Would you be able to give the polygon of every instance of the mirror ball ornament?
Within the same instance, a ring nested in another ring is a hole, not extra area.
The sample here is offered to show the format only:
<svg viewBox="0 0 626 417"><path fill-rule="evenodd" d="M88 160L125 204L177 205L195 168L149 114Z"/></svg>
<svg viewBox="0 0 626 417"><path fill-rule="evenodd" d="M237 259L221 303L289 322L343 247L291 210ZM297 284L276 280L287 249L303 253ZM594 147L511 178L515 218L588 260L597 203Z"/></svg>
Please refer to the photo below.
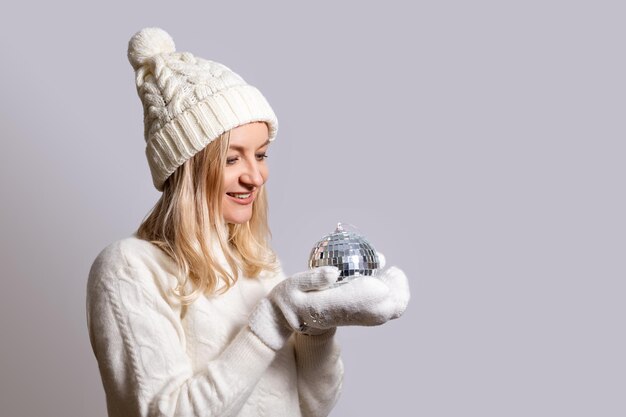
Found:
<svg viewBox="0 0 626 417"><path fill-rule="evenodd" d="M344 283L357 276L370 276L375 275L381 264L376 251L372 245L363 237L355 233L345 231L339 222L336 229L333 233L324 236L321 240L317 242L311 251L309 258L309 268L314 268L322 266L335 266L339 268L340 275L336 283Z"/></svg>

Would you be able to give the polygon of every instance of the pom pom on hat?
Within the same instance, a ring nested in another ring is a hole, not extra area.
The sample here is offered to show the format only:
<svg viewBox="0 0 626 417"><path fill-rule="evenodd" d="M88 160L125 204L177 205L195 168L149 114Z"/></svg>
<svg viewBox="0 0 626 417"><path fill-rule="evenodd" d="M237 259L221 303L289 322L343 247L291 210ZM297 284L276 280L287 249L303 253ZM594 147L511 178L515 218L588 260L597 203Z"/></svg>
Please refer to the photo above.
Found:
<svg viewBox="0 0 626 417"><path fill-rule="evenodd" d="M145 28L133 35L129 42L127 55L130 62L135 70L142 65L150 58L156 55L175 52L175 44L171 36L165 30L155 27Z"/></svg>

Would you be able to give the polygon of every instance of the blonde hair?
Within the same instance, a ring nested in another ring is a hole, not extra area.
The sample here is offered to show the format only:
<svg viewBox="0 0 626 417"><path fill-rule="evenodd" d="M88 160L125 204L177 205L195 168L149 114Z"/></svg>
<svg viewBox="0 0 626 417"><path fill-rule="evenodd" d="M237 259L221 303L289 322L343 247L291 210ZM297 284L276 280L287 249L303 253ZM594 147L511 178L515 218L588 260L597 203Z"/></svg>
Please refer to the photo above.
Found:
<svg viewBox="0 0 626 417"><path fill-rule="evenodd" d="M173 291L183 305L192 304L201 294L224 293L239 279L239 269L248 277L258 277L263 270L275 271L277 267L277 258L269 246L270 233L267 217L268 206L265 187L261 186L253 204L251 220L242 224L226 224L222 215L223 174L230 137L229 131L213 141L178 168L165 182L162 196L142 222L137 231L137 236L158 246L176 262L179 271L178 286ZM212 250L212 240L218 242L231 271L221 266ZM189 294L185 294L183 290L190 279L195 289Z"/></svg>

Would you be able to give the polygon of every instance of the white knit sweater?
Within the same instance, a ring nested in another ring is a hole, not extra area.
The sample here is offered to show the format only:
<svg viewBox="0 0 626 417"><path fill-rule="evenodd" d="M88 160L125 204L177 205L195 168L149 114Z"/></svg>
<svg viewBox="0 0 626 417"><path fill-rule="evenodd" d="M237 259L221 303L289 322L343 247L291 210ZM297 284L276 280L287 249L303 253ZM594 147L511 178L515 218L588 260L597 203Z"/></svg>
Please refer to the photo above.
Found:
<svg viewBox="0 0 626 417"><path fill-rule="evenodd" d="M87 290L87 319L91 344L98 363L106 396L109 417L160 416L324 416L328 414L339 396L343 374L343 368L333 331L320 336L293 335L282 350L275 351L264 344L247 326L248 316L255 306L284 275L264 276L254 279L243 277L225 294L198 298L190 307L183 308L170 291L176 284L174 262L155 245L133 236L108 245L97 257L90 271Z"/></svg>

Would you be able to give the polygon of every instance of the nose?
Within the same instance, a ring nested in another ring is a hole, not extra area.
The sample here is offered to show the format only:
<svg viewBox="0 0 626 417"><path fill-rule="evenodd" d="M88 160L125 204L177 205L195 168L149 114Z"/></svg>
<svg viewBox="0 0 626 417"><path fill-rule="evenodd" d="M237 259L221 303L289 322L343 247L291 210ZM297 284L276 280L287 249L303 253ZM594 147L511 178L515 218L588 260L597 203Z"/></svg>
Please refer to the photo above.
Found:
<svg viewBox="0 0 626 417"><path fill-rule="evenodd" d="M265 180L263 173L260 167L255 163L250 163L240 177L240 181L245 185L249 187L259 187L264 184Z"/></svg>

